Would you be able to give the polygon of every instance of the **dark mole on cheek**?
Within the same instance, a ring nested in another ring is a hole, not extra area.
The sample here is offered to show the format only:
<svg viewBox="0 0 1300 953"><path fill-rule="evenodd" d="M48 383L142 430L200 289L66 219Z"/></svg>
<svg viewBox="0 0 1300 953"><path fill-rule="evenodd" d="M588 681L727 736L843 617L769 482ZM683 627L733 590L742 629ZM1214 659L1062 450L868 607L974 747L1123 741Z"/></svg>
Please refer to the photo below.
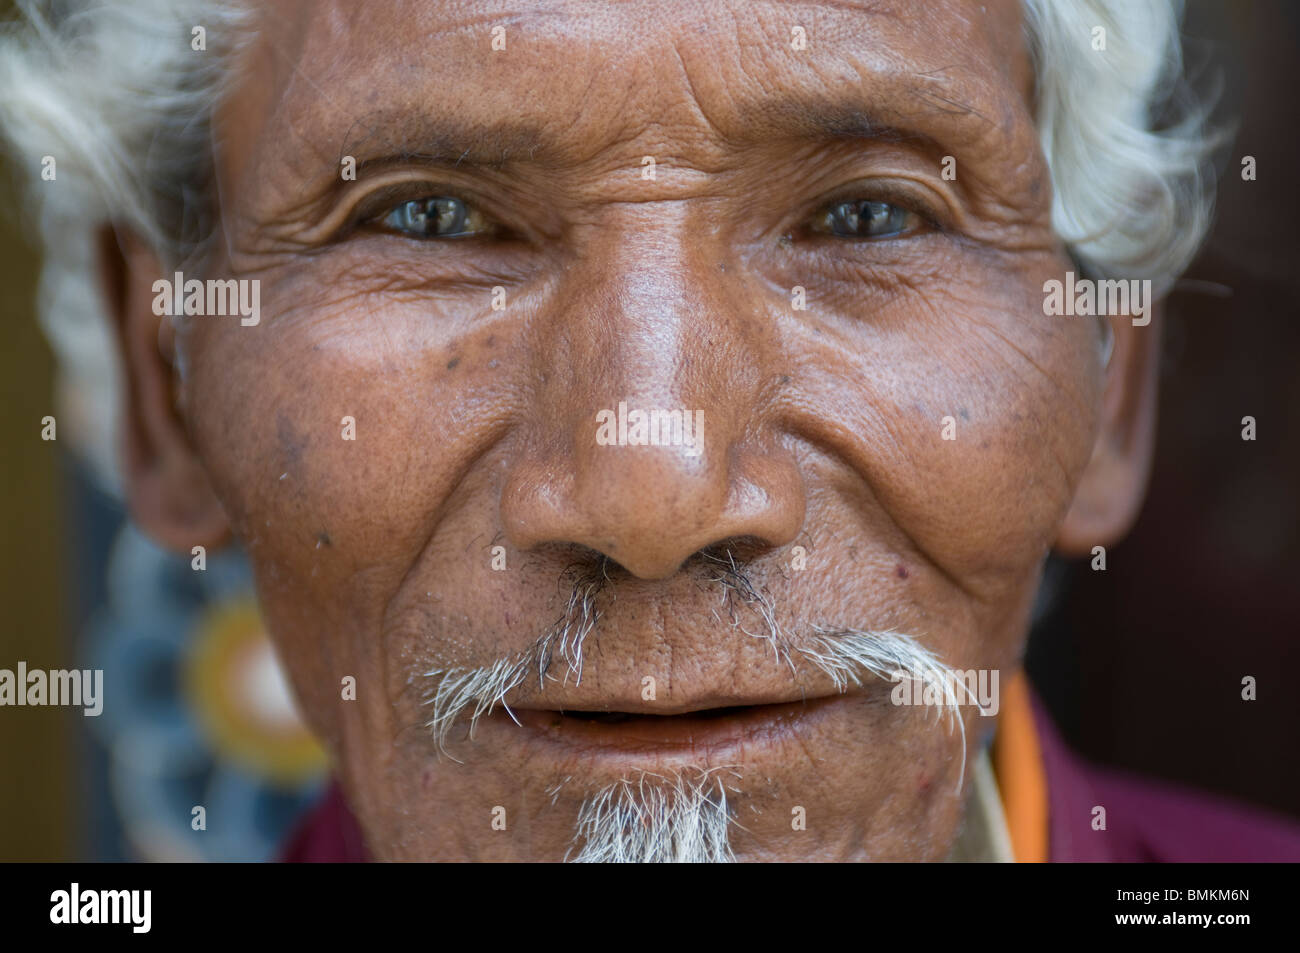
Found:
<svg viewBox="0 0 1300 953"><path fill-rule="evenodd" d="M909 579L910 573L904 565L900 563L896 568L896 573L899 579Z"/></svg>
<svg viewBox="0 0 1300 953"><path fill-rule="evenodd" d="M332 542L330 536L326 531L322 530L317 535L317 548L324 546L332 546Z"/></svg>
<svg viewBox="0 0 1300 953"><path fill-rule="evenodd" d="M453 369L460 363L460 358L454 358L447 363L446 367L449 371Z"/></svg>

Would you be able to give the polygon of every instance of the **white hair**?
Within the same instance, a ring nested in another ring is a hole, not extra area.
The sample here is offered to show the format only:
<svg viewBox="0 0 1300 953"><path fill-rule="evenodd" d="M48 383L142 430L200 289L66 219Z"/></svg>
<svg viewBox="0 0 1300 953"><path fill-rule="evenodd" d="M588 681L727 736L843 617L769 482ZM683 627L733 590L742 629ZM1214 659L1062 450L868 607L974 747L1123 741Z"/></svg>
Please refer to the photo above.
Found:
<svg viewBox="0 0 1300 953"><path fill-rule="evenodd" d="M666 777L643 772L635 780L623 778L584 800L579 810L573 845L565 859L578 863L727 863L735 860L730 843L730 827L734 823L726 798L727 788L718 771L689 770Z"/></svg>
<svg viewBox="0 0 1300 953"><path fill-rule="evenodd" d="M116 493L120 486L115 440L121 408L118 397L121 375L97 280L96 231L103 223L126 224L159 253L168 268L200 253L212 230L210 117L229 77L222 64L237 45L245 10L227 0L17 0L24 21L7 24L0 45L0 131L20 169L30 174L30 194L44 249L37 313L59 361L57 402L63 426L106 490ZM46 181L40 176L45 156L54 157L54 180ZM202 27L205 50L194 50L194 27Z"/></svg>
<svg viewBox="0 0 1300 953"><path fill-rule="evenodd" d="M94 279L93 227L109 221L128 225L153 245L169 268L199 251L213 220L210 190L211 160L210 115L223 90L222 58L238 45L241 6L229 0L18 0L27 23L11 25L0 41L0 131L32 181L46 254L39 303L41 319L61 363L60 411L71 416L72 439L111 491L118 486L113 437L120 408L116 394L119 374ZM1052 224L1081 269L1095 278L1149 278L1163 295L1192 259L1208 230L1212 207L1211 153L1219 141L1207 131L1206 112L1182 95L1181 0L1023 0L1027 38L1036 73L1037 126L1054 185ZM57 159L57 182L40 180L41 159L49 154ZM191 50L192 29L206 29L207 52ZM1104 30L1104 49L1097 49L1097 28Z"/></svg>
<svg viewBox="0 0 1300 953"><path fill-rule="evenodd" d="M1163 296L1193 259L1209 229L1213 206L1212 152L1223 140L1208 127L1209 103L1194 103L1184 82L1180 31L1182 0L1023 0L1027 37L1036 77L1036 127L1053 179L1052 225L1075 259L1091 277L1151 279L1156 295Z"/></svg>

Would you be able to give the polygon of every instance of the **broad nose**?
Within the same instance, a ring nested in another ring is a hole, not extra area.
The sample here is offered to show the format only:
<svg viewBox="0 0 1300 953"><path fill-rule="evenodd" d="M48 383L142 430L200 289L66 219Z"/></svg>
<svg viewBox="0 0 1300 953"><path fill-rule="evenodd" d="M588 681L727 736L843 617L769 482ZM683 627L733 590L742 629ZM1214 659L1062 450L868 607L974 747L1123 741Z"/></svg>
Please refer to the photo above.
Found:
<svg viewBox="0 0 1300 953"><path fill-rule="evenodd" d="M640 579L663 579L700 549L744 537L747 548L771 549L789 544L801 530L805 511L804 487L793 455L776 427L771 397L782 368L772 335L763 333L766 303L737 275L719 267L717 255L668 240L644 222L619 234L639 237L605 242L572 271L530 324L535 390L507 470L499 509L510 544L525 550L549 543L579 544L604 554Z"/></svg>

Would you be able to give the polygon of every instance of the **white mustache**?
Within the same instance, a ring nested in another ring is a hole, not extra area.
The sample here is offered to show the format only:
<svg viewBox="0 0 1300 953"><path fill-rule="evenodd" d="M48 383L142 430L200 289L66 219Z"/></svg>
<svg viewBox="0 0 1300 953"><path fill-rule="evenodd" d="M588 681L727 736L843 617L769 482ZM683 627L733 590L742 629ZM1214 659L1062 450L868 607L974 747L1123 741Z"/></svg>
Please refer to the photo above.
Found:
<svg viewBox="0 0 1300 953"><path fill-rule="evenodd" d="M432 732L441 753L447 754L445 742L452 725L463 712L470 709L470 738L479 719L491 713L499 705L519 724L504 700L532 671L536 672L541 690L557 655L566 665L566 680L571 674L580 684L582 673L582 648L600 615L594 605L595 596L608 581L603 559L595 569L580 576L575 582L561 619L529 648L481 667L458 667L429 671L424 676L434 680L432 695L425 703L432 705L433 713L426 725Z"/></svg>
<svg viewBox="0 0 1300 953"><path fill-rule="evenodd" d="M938 702L935 706L936 721L946 712L949 730L957 725L962 737L962 769L958 777L958 793L964 780L967 749L964 722L959 708L970 693L959 672L944 662L915 636L890 630L879 631L813 624L805 637L794 640L777 625L772 597L754 587L748 575L727 553L725 559L705 557L718 568L709 581L719 584L731 612L731 624L752 637L769 640L778 659L784 659L795 677L807 665L827 675L841 694L874 678L895 684L901 676L919 680ZM599 618L594 599L609 580L604 559L576 579L561 619L529 648L484 666L438 669L425 673L432 683L426 703L433 708L427 724L441 752L456 761L446 750L447 737L456 721L468 711L470 740L479 720L500 707L518 724L506 697L535 672L543 692L551 668L557 657L565 663L565 677L581 682L583 649ZM764 629L757 634L745 630L736 618L734 604L737 600L757 615Z"/></svg>
<svg viewBox="0 0 1300 953"><path fill-rule="evenodd" d="M735 768L687 769L667 777L641 772L635 779L623 778L584 798L579 807L572 844L564 859L576 862L732 862L730 832L735 822L728 803L724 772L740 778ZM725 559L705 556L715 570L709 581L719 585L733 625L749 636L769 640L777 658L785 661L795 678L805 666L824 673L841 693L875 679L896 684L902 676L919 680L938 702L935 706L936 723L946 710L949 732L955 724L962 734L962 764L956 789L959 796L964 782L967 752L965 725L959 708L969 691L961 675L910 634L813 624L797 642L779 628L771 596L755 588L748 574L727 554ZM483 666L440 669L430 672L432 716L426 724L444 755L448 733L461 716L468 712L470 740L479 719L500 707L519 724L505 699L534 672L543 691L554 661L564 661L564 679L582 680L582 651L599 618L594 599L609 579L602 559L595 569L576 579L561 619L528 649ZM739 623L735 604L751 609L761 623L761 632L750 632ZM551 792L554 804L563 782Z"/></svg>

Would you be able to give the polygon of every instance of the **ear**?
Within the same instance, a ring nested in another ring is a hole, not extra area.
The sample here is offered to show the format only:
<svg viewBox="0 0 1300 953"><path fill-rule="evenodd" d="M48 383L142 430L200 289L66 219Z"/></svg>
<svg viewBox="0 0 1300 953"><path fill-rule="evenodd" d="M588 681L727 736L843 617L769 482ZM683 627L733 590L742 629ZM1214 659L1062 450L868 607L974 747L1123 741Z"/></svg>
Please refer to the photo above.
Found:
<svg viewBox="0 0 1300 953"><path fill-rule="evenodd" d="M1144 499L1154 449L1158 399L1158 376L1163 324L1163 301L1152 306L1150 324L1135 327L1127 314L1108 317L1114 340L1103 393L1100 427L1090 459L1058 535L1054 548L1065 557L1088 556L1095 545L1109 546L1123 538L1135 520Z"/></svg>
<svg viewBox="0 0 1300 953"><path fill-rule="evenodd" d="M179 390L174 367L175 336L170 318L154 314L154 282L164 277L160 258L133 232L106 227L99 234L98 265L107 312L118 347L124 382L120 440L128 507L134 523L161 545L188 556L193 546L220 547L229 537L229 522L190 441L178 403Z"/></svg>

